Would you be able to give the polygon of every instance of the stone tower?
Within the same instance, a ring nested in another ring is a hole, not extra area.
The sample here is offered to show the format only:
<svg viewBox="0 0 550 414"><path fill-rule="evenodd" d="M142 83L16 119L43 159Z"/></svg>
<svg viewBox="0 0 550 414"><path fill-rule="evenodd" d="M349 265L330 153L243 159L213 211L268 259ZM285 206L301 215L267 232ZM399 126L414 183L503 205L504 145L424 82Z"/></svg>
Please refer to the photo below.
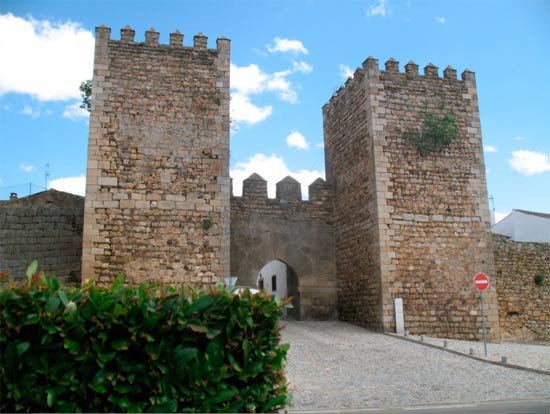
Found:
<svg viewBox="0 0 550 414"><path fill-rule="evenodd" d="M494 278L494 269L489 228L489 215L476 86L474 73L464 70L461 80L457 80L456 71L448 66L441 78L437 68L431 64L425 67L423 75L419 75L417 65L412 62L405 65L405 73L399 72L399 64L391 58L381 71L375 58L368 58L343 87L338 90L323 108L327 182L333 187L335 200L336 267L338 290L338 309L340 318L367 327L388 331L394 331L394 298L403 298L405 326L411 333L426 333L438 336L469 338L479 338L481 323L479 301L472 279L477 272L484 272ZM422 110L437 113L452 114L458 127L458 139L440 151L423 155L405 138L406 131L419 130L423 124ZM493 338L498 337L498 315L495 282L485 296L488 309L488 327Z"/></svg>
<svg viewBox="0 0 550 414"><path fill-rule="evenodd" d="M134 42L134 30L128 27L121 29L121 40L110 40L110 28L102 26L96 29L95 58L89 140L84 224L82 278L96 279L100 283L108 283L122 271L134 282L148 281L207 285L222 281L224 275L229 275L229 92L230 40L222 38L217 40L216 49L207 49L207 38L201 34L194 36L194 47L183 46L183 35L177 31L170 35L170 44L159 44L159 34L153 28L145 33L145 42Z"/></svg>

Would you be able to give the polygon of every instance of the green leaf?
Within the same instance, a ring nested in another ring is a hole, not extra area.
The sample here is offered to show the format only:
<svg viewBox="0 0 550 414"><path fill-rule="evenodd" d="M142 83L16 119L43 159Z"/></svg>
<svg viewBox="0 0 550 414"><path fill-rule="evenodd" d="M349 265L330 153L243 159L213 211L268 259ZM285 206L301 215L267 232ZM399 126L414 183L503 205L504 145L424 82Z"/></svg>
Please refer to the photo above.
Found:
<svg viewBox="0 0 550 414"><path fill-rule="evenodd" d="M23 342L16 345L17 354L20 356L21 355L28 350L30 346L30 342Z"/></svg>
<svg viewBox="0 0 550 414"><path fill-rule="evenodd" d="M127 384L118 384L116 388L116 391L122 394L128 393L132 390L132 386Z"/></svg>
<svg viewBox="0 0 550 414"><path fill-rule="evenodd" d="M185 364L198 355L198 348L186 347L180 345L176 347L173 353L173 358L177 364Z"/></svg>
<svg viewBox="0 0 550 414"><path fill-rule="evenodd" d="M131 343L131 340L127 338L122 338L120 339L119 339L112 341L112 346L115 350L119 351L124 350L128 350L128 345L132 344Z"/></svg>
<svg viewBox="0 0 550 414"><path fill-rule="evenodd" d="M69 301L69 300L65 291L64 290L60 290L59 292L58 290L58 295L60 299L63 306L66 306Z"/></svg>
<svg viewBox="0 0 550 414"><path fill-rule="evenodd" d="M242 344L242 347L245 355L249 354L249 353L251 349L250 341L247 339L245 339Z"/></svg>
<svg viewBox="0 0 550 414"><path fill-rule="evenodd" d="M210 402L215 404L223 402L229 399L234 396L237 392L237 390L235 389L227 389L221 391L214 397L210 399Z"/></svg>
<svg viewBox="0 0 550 414"><path fill-rule="evenodd" d="M77 316L78 308L77 310L77 305L74 301L69 301L66 305L64 310L63 315L71 319L75 318Z"/></svg>
<svg viewBox="0 0 550 414"><path fill-rule="evenodd" d="M56 399L56 393L55 389L48 389L47 394L47 406L51 408L53 407Z"/></svg>
<svg viewBox="0 0 550 414"><path fill-rule="evenodd" d="M207 329L207 337L208 339L212 339L217 336L221 333L221 329L217 328Z"/></svg>
<svg viewBox="0 0 550 414"><path fill-rule="evenodd" d="M208 296L203 296L191 303L187 310L189 313L198 312L203 310L211 305L214 301L215 300L213 296L207 295Z"/></svg>
<svg viewBox="0 0 550 414"><path fill-rule="evenodd" d="M125 275L122 273L116 277L115 281L112 286L112 291L115 292L119 291L123 285L125 280Z"/></svg>
<svg viewBox="0 0 550 414"><path fill-rule="evenodd" d="M48 277L46 280L46 281L48 285L52 290L56 291L58 290L60 285L58 280L54 277Z"/></svg>
<svg viewBox="0 0 550 414"><path fill-rule="evenodd" d="M139 335L143 338L148 342L154 342L155 340L155 338L153 336L146 332L143 332Z"/></svg>
<svg viewBox="0 0 550 414"><path fill-rule="evenodd" d="M32 276L36 273L38 266L38 260L33 260L26 270L26 274L28 282L30 283L32 279Z"/></svg>
<svg viewBox="0 0 550 414"><path fill-rule="evenodd" d="M170 400L168 401L160 404L156 404L150 407L147 411L147 412L156 413L172 413L177 411L177 400Z"/></svg>
<svg viewBox="0 0 550 414"><path fill-rule="evenodd" d="M111 361L117 354L116 350L111 352L102 353L98 353L99 362L104 363Z"/></svg>
<svg viewBox="0 0 550 414"><path fill-rule="evenodd" d="M279 406L283 407L287 401L288 396L284 395L280 395L276 397L267 402L262 408L261 412L267 412L276 407Z"/></svg>
<svg viewBox="0 0 550 414"><path fill-rule="evenodd" d="M73 354L77 354L80 349L80 343L69 338L65 338L64 342L64 346L69 352Z"/></svg>
<svg viewBox="0 0 550 414"><path fill-rule="evenodd" d="M228 354L228 358L234 370L240 373L242 372L242 368L238 363L233 357L231 354Z"/></svg>
<svg viewBox="0 0 550 414"><path fill-rule="evenodd" d="M228 413L236 413L243 412L244 402L240 400L237 399L229 405L219 410L219 412Z"/></svg>
<svg viewBox="0 0 550 414"><path fill-rule="evenodd" d="M189 327L192 331L199 333L206 333L208 332L208 328L207 327L193 324L190 324Z"/></svg>
<svg viewBox="0 0 550 414"><path fill-rule="evenodd" d="M19 361L17 347L13 342L9 342L6 348L6 358L2 362L2 364L7 363L7 368L8 376L14 378L17 374L19 367Z"/></svg>
<svg viewBox="0 0 550 414"><path fill-rule="evenodd" d="M150 356L152 360L156 360L159 358L160 354L159 349L160 351L160 349L159 345L151 343L147 343L145 346L145 352Z"/></svg>
<svg viewBox="0 0 550 414"><path fill-rule="evenodd" d="M51 312L55 310L59 306L61 302L59 298L56 296L50 296L44 308L44 311L47 312Z"/></svg>

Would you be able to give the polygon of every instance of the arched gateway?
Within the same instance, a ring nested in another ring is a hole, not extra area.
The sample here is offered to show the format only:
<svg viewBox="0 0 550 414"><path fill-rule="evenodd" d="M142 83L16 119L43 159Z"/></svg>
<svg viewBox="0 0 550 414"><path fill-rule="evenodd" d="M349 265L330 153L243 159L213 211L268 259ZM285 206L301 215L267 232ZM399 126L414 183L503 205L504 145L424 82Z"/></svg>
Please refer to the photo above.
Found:
<svg viewBox="0 0 550 414"><path fill-rule="evenodd" d="M239 277L237 285L255 287L259 273L265 265L275 259L285 263L290 271L287 275L287 295L295 298L293 304L296 308L288 314L299 319L327 319L336 317L336 275L334 257L334 238L331 211L330 189L322 179L317 180L309 186L309 200L302 202L300 184L289 176L277 183L277 195L275 199L267 198L267 182L257 174L253 174L243 182L243 196L231 198L231 274Z"/></svg>

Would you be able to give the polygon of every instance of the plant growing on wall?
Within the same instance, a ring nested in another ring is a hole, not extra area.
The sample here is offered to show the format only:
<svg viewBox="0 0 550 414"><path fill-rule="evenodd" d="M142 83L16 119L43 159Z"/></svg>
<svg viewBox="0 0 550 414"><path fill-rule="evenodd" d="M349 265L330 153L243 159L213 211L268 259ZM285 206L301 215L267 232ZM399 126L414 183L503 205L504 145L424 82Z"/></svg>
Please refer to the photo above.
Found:
<svg viewBox="0 0 550 414"><path fill-rule="evenodd" d="M207 218L203 220L203 224L202 225L204 230L209 230L212 226L213 225L212 221L208 218Z"/></svg>
<svg viewBox="0 0 550 414"><path fill-rule="evenodd" d="M405 140L410 142L417 150L420 155L425 156L445 148L458 138L458 129L456 119L451 115L444 113L445 108L444 104L439 106L439 113L429 111L426 104L420 113L422 120L422 126L416 130L407 130L404 135Z"/></svg>
<svg viewBox="0 0 550 414"><path fill-rule="evenodd" d="M81 83L79 87L79 88L82 100L80 107L81 108L86 109L89 113L91 110L91 104L92 84L92 80L87 80L82 82Z"/></svg>
<svg viewBox="0 0 550 414"><path fill-rule="evenodd" d="M534 276L534 281L535 285L539 286L543 286L545 283L545 276L541 274L537 274L539 275Z"/></svg>

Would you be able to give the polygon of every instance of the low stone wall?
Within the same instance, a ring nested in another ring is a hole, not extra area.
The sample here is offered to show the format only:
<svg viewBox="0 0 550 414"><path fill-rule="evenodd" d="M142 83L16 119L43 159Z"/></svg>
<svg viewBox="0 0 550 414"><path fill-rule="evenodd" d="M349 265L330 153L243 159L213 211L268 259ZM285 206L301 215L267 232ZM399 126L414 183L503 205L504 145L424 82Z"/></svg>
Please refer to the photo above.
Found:
<svg viewBox="0 0 550 414"><path fill-rule="evenodd" d="M83 197L78 196L53 190L49 190L23 198L6 201L0 201L0 272L9 272L12 279L21 279L25 277L25 271L27 267L33 260L38 259L41 270L55 274L65 282L80 282L84 201Z"/></svg>
<svg viewBox="0 0 550 414"><path fill-rule="evenodd" d="M507 340L525 341L538 340L550 341L550 243L540 243L516 242L507 237L494 234L493 238L495 265L501 334L502 339ZM540 286L535 283L534 278L538 275L543 275L545 279L544 285Z"/></svg>

